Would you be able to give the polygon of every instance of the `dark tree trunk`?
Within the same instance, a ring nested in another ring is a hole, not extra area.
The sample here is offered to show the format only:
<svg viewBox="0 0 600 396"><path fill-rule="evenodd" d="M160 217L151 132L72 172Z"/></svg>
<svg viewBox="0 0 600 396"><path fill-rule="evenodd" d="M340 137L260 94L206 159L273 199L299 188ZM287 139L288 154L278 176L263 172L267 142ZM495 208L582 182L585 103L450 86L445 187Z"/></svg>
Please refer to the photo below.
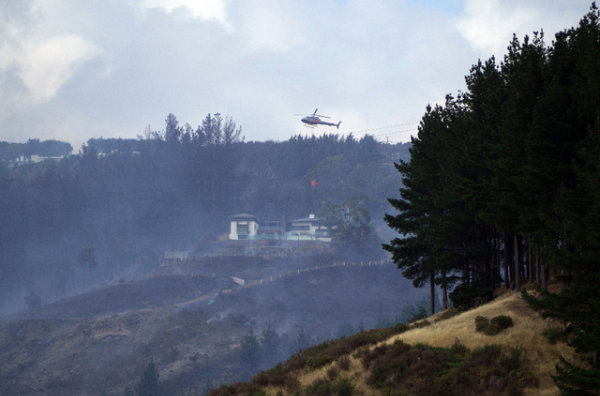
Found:
<svg viewBox="0 0 600 396"><path fill-rule="evenodd" d="M514 259L514 289L518 291L520 290L520 271L519 248L519 244L518 235L515 233L513 237Z"/></svg>
<svg viewBox="0 0 600 396"><path fill-rule="evenodd" d="M442 307L444 310L448 309L448 297L446 279L446 275L444 272L443 276L442 293Z"/></svg>
<svg viewBox="0 0 600 396"><path fill-rule="evenodd" d="M540 265L540 276L542 289L545 291L547 290L547 283L546 270L546 266L544 265Z"/></svg>
<svg viewBox="0 0 600 396"><path fill-rule="evenodd" d="M505 233L503 237L504 241L504 247L503 251L504 261L504 277L505 285L506 289L509 289L510 285L510 278L509 263L510 259L509 252L509 247L508 238L506 234Z"/></svg>
<svg viewBox="0 0 600 396"><path fill-rule="evenodd" d="M435 287L434 280L435 276L434 272L430 272L430 300L431 298L430 307L430 312L432 316L435 312Z"/></svg>

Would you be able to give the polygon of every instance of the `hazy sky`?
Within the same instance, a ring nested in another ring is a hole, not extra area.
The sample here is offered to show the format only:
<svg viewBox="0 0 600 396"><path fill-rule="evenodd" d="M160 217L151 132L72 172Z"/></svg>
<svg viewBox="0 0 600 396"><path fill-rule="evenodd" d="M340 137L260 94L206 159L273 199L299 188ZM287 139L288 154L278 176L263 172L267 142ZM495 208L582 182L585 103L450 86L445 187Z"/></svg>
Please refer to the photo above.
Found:
<svg viewBox="0 0 600 396"><path fill-rule="evenodd" d="M160 131L169 112L195 129L207 114L220 112L242 126L246 141L287 140L291 135L330 132L360 136L369 133L384 141L406 141L414 134L427 104L443 103L445 94L464 90L464 77L472 64L494 55L500 60L514 32L520 38L543 27L548 45L557 31L576 26L591 4L591 0L318 0L0 0L0 140L23 142L32 137L70 141L76 150L91 137L136 138L149 126ZM313 129L302 126L296 113L311 113L316 107L335 121L343 120L339 130L325 127Z"/></svg>

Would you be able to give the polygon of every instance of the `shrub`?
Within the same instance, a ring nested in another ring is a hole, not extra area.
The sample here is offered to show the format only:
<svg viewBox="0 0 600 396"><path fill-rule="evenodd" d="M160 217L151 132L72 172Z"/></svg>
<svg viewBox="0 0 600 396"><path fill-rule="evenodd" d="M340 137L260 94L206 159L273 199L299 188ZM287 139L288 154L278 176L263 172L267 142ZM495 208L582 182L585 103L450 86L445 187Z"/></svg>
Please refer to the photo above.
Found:
<svg viewBox="0 0 600 396"><path fill-rule="evenodd" d="M476 331L480 332L484 332L485 330L489 325L489 320L486 318L480 315L475 318Z"/></svg>
<svg viewBox="0 0 600 396"><path fill-rule="evenodd" d="M551 327L553 328L548 328L543 330L543 334L546 338L551 344L556 344L556 342L560 341L564 342L565 340L566 342L567 336L565 332L564 329L557 327Z"/></svg>
<svg viewBox="0 0 600 396"><path fill-rule="evenodd" d="M338 365L340 369L344 371L348 371L350 367L351 362L349 357L347 356L342 356L338 361Z"/></svg>
<svg viewBox="0 0 600 396"><path fill-rule="evenodd" d="M257 384L251 383L237 383L230 385L223 385L216 389L210 391L209 396L266 396L266 392L260 388Z"/></svg>
<svg viewBox="0 0 600 396"><path fill-rule="evenodd" d="M305 389L305 393L309 395L320 396L328 396L331 394L330 383L322 379L316 379L312 384L308 385Z"/></svg>
<svg viewBox="0 0 600 396"><path fill-rule="evenodd" d="M349 396L353 395L354 391L354 386L351 380L347 378L341 378L332 384L332 394L340 396Z"/></svg>
<svg viewBox="0 0 600 396"><path fill-rule="evenodd" d="M339 372L339 369L333 366L327 370L327 378L330 380L334 380L337 376Z"/></svg>
<svg viewBox="0 0 600 396"><path fill-rule="evenodd" d="M482 316L477 316L475 319L476 331L481 332L487 335L495 335L507 328L513 326L513 322L511 317L506 315L499 315L489 320Z"/></svg>
<svg viewBox="0 0 600 396"><path fill-rule="evenodd" d="M275 367L268 371L261 371L254 377L252 381L253 383L263 387L270 386L282 387L288 390L293 390L299 388L299 382L295 377L287 375L282 364L275 365Z"/></svg>
<svg viewBox="0 0 600 396"><path fill-rule="evenodd" d="M520 394L524 387L536 385L536 379L530 374L522 351L505 346L491 345L470 352L464 345L456 344L450 348L435 348L423 344L412 346L400 342L392 345L384 345L362 354L362 364L371 369L367 382L386 394L434 395L491 394Z"/></svg>
<svg viewBox="0 0 600 396"><path fill-rule="evenodd" d="M494 335L505 329L513 326L513 322L511 317L506 315L500 315L491 319L490 324L491 331L492 331Z"/></svg>
<svg viewBox="0 0 600 396"><path fill-rule="evenodd" d="M343 396L349 396L353 395L354 391L354 386L351 380L347 378L341 378L334 382L328 382L322 379L317 379L310 385L305 388L305 393L312 396L328 396L332 395Z"/></svg>
<svg viewBox="0 0 600 396"><path fill-rule="evenodd" d="M308 359L305 366L305 370L308 371L312 371L324 366L331 362L331 360L326 357L321 355L316 355L318 356L313 356L309 358Z"/></svg>

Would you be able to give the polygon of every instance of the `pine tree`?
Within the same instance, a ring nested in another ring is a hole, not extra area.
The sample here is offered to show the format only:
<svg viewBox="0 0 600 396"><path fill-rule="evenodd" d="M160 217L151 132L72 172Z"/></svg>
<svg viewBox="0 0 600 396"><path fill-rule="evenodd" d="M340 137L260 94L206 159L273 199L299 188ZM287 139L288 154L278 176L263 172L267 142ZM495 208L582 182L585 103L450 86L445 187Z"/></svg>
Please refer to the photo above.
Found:
<svg viewBox="0 0 600 396"><path fill-rule="evenodd" d="M589 357L590 368L584 368L561 357L554 380L564 394L583 395L597 394L600 384L599 353L600 349L600 262L598 251L600 244L600 78L600 14L594 3L591 10L581 21L579 27L558 35L553 56L561 58L549 61L562 65L569 64L565 76L567 97L575 103L567 107L561 116L568 125L574 126L573 135L563 140L570 155L555 168L557 174L572 175L558 181L559 188L549 216L552 220L549 224L556 238L555 242L546 249L545 255L554 268L564 287L558 294L542 291L537 298L525 293L525 297L534 308L541 311L543 316L554 318L563 323L568 332L568 343L585 356ZM570 53L571 59L567 59L562 53Z"/></svg>

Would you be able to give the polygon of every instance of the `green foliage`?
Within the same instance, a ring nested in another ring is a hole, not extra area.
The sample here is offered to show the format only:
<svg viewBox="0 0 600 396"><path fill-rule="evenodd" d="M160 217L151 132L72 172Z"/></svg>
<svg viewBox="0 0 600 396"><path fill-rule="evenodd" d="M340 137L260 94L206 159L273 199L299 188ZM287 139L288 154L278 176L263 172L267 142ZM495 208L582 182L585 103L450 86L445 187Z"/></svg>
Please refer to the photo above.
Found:
<svg viewBox="0 0 600 396"><path fill-rule="evenodd" d="M223 385L220 387L211 391L208 395L211 396L266 396L266 392L262 390L260 386L254 383L237 383L230 385Z"/></svg>
<svg viewBox="0 0 600 396"><path fill-rule="evenodd" d="M329 358L325 356L319 355L315 355L317 356L312 356L308 358L306 362L305 369L308 372L313 371L330 363L331 362Z"/></svg>
<svg viewBox="0 0 600 396"><path fill-rule="evenodd" d="M448 95L444 104L426 108L417 137L412 140L410 163L401 161L395 166L403 178L399 196L388 200L399 213L385 216L387 224L400 234L384 246L403 273L417 286L437 284L447 289L459 283L450 296L458 308L465 309L491 298L494 288L504 285L520 290L523 278L545 285L548 267L562 283L564 289L557 295L543 291L536 298L525 293L525 298L546 317L556 318L571 329L567 342L578 351L598 356L600 349L600 258L598 251L600 240L600 77L600 12L593 2L589 13L582 18L578 26L558 33L550 46L545 45L543 33L535 33L520 41L515 35L500 66L493 58L474 65L466 79L468 91L453 97ZM556 379L562 388L584 386L598 372L596 360L589 371L564 365ZM477 324L492 333L508 325L506 319Z"/></svg>
<svg viewBox="0 0 600 396"><path fill-rule="evenodd" d="M498 315L490 320L480 315L475 318L476 331L481 332L487 335L495 335L505 329L513 326L513 322L511 317L506 315Z"/></svg>
<svg viewBox="0 0 600 396"><path fill-rule="evenodd" d="M513 322L511 317L507 315L499 315L491 319L490 323L490 327L491 327L494 334L501 331L502 330L513 326Z"/></svg>
<svg viewBox="0 0 600 396"><path fill-rule="evenodd" d="M560 358L559 363L556 365L557 375L552 377L563 395L570 396L587 396L598 395L600 387L600 370L597 368L585 369L571 363L561 357Z"/></svg>
<svg viewBox="0 0 600 396"><path fill-rule="evenodd" d="M315 380L313 383L305 388L305 392L307 395L322 396L328 396L332 395L343 396L350 396L354 394L354 386L351 380L347 378L341 378L336 381L330 382L320 379Z"/></svg>
<svg viewBox="0 0 600 396"><path fill-rule="evenodd" d="M547 328L543 330L543 334L546 338L551 344L555 344L560 341L564 341L563 342L567 340L567 335L565 331L565 329L558 327L550 327L552 328Z"/></svg>
<svg viewBox="0 0 600 396"><path fill-rule="evenodd" d="M450 298L452 301L454 306L460 310L465 310L489 301L492 299L494 290L498 283L497 279L491 278L487 279L483 279L475 281L470 284L463 284L455 288L450 294Z"/></svg>
<svg viewBox="0 0 600 396"><path fill-rule="evenodd" d="M9 161L13 161L22 156L29 160L31 159L32 155L38 155L42 157L58 157L70 155L73 149L70 143L53 140L40 141L39 139L30 139L25 143L18 143L0 142L0 160Z"/></svg>
<svg viewBox="0 0 600 396"><path fill-rule="evenodd" d="M440 395L474 394L481 392L488 394L520 394L524 387L536 385L536 380L529 372L527 361L520 350L501 346L488 346L470 351L463 345L457 344L450 348L434 348L423 344L412 346L399 341L391 345L382 345L370 351L364 351L361 357L362 365L372 371L367 381L385 394Z"/></svg>
<svg viewBox="0 0 600 396"><path fill-rule="evenodd" d="M344 371L348 371L350 367L351 362L349 357L347 356L342 356L338 361L337 363L339 368Z"/></svg>
<svg viewBox="0 0 600 396"><path fill-rule="evenodd" d="M269 386L282 387L290 391L294 390L299 388L299 383L297 379L289 374L283 364L279 364L267 371L262 371L257 374L251 381L255 384L264 387Z"/></svg>
<svg viewBox="0 0 600 396"><path fill-rule="evenodd" d="M489 326L489 319L486 318L480 315L478 315L475 319L476 331L479 332L484 332Z"/></svg>

